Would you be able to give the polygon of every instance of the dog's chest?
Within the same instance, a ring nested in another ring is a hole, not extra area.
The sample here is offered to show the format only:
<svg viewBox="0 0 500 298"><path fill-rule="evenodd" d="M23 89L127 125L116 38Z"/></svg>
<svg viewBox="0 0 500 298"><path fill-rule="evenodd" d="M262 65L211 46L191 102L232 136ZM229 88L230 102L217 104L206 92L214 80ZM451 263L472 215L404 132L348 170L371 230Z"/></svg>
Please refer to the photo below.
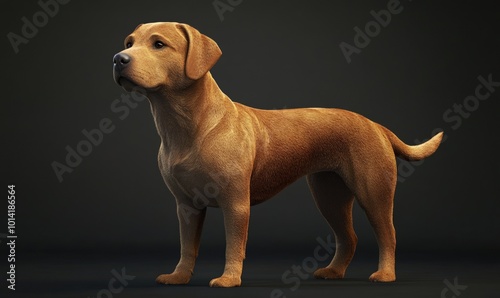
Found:
<svg viewBox="0 0 500 298"><path fill-rule="evenodd" d="M182 181L185 183L188 177L200 171L199 170L199 162L194 154L190 152L181 152L172 150L168 152L161 148L158 157L158 162L161 174L165 178L163 179Z"/></svg>
<svg viewBox="0 0 500 298"><path fill-rule="evenodd" d="M215 175L204 170L203 161L200 157L192 153L167 152L160 150L158 160L160 171L169 188L178 199L182 197L190 199L194 205L205 205L199 207L217 206L216 198L220 191L220 187Z"/></svg>

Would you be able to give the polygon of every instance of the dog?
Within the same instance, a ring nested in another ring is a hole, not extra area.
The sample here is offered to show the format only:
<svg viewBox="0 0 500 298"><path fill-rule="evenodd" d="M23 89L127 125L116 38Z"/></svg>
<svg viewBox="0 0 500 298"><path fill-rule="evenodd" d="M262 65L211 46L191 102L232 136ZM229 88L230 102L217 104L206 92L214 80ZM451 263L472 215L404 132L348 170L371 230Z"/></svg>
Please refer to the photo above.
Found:
<svg viewBox="0 0 500 298"><path fill-rule="evenodd" d="M199 249L201 231L207 207L220 207L223 213L226 242L225 267L222 276L210 280L209 287L231 287L240 286L248 232L250 207L267 200L301 177L306 176L315 202L321 213L334 231L336 246L335 254L330 264L314 272L314 277L322 279L342 279L355 252L357 237L353 228L352 209L355 198L366 214L375 232L379 248L379 268L368 279L379 283L396 281L395 266L396 237L393 222L393 203L397 177L396 156L409 160L421 160L433 154L441 143L443 132L439 133L423 144L411 146L404 143L388 129L356 113L335 108L308 108L273 110L255 109L233 101L220 90L210 71L222 53L216 42L187 24L169 22L141 24L124 40L125 49L113 57L113 73L115 82L129 92L139 88L148 99L161 142L158 157L158 165L164 181L176 200L180 232L181 252L180 259L173 273L159 275L156 280L159 284L186 284L190 281Z"/></svg>

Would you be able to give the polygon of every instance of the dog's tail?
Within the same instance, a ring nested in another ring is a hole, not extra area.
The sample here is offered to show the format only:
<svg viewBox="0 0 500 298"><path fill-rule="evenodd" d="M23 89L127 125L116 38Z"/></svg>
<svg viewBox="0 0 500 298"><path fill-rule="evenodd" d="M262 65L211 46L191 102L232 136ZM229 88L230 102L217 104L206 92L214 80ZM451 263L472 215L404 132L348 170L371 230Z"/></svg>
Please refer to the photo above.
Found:
<svg viewBox="0 0 500 298"><path fill-rule="evenodd" d="M396 155L406 160L411 161L415 161L424 159L431 155L436 151L440 144L442 140L443 136L443 132L440 132L433 137L429 140L421 144L411 146L406 144L399 139L393 132L386 128L382 126L380 126L382 130L385 134L391 143L394 151Z"/></svg>

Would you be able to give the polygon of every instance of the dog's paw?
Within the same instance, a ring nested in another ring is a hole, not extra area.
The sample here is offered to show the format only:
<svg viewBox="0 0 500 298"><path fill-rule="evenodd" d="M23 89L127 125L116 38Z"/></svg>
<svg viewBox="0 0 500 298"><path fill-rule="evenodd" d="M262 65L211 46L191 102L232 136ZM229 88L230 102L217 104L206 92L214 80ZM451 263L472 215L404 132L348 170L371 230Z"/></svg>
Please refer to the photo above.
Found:
<svg viewBox="0 0 500 298"><path fill-rule="evenodd" d="M228 276L223 276L225 275L221 276L222 277L212 279L209 284L210 287L226 287L224 288L231 287L239 287L241 284L241 279L240 277Z"/></svg>
<svg viewBox="0 0 500 298"><path fill-rule="evenodd" d="M191 275L192 274L186 273L175 272L171 274L163 274L159 275L156 279L157 284L168 284L172 285L181 284L186 284L190 281Z"/></svg>
<svg viewBox="0 0 500 298"><path fill-rule="evenodd" d="M314 277L318 279L340 279L344 278L344 276L345 272L341 272L332 268L324 267L326 268L321 268L315 271L314 273Z"/></svg>
<svg viewBox="0 0 500 298"><path fill-rule="evenodd" d="M394 272L393 271L385 270L379 270L372 274L369 278L370 281L375 282L393 282L396 280L396 276Z"/></svg>

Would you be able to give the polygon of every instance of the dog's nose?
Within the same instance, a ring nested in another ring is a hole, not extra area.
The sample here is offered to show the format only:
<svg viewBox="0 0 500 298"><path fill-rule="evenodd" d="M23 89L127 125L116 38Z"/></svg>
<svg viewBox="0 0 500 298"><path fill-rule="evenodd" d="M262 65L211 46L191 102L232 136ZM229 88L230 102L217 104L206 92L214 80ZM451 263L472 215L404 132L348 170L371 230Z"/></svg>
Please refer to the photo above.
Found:
<svg viewBox="0 0 500 298"><path fill-rule="evenodd" d="M113 64L114 62L115 67L122 68L126 67L129 62L131 61L131 57L128 55L123 53L119 53L115 55L113 59Z"/></svg>
<svg viewBox="0 0 500 298"><path fill-rule="evenodd" d="M117 53L113 58L113 77L115 81L118 85L121 85L120 80L122 76L122 72L127 65L129 65L130 60L131 62L131 58L129 55L122 53Z"/></svg>

